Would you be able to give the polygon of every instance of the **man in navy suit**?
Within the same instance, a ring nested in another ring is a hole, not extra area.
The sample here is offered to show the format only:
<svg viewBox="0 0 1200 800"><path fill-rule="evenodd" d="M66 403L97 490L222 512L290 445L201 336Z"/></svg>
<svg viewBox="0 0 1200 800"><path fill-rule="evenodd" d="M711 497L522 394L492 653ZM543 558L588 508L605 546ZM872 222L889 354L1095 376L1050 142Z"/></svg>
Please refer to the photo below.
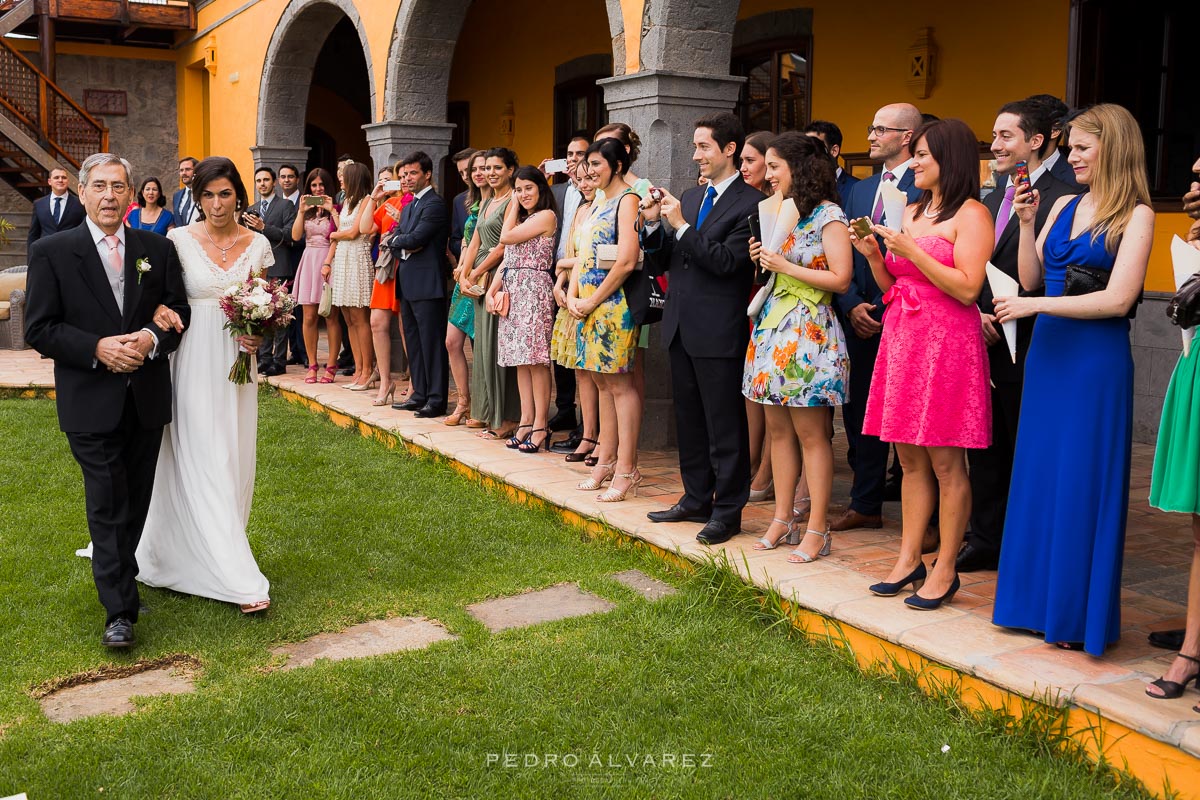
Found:
<svg viewBox="0 0 1200 800"><path fill-rule="evenodd" d="M842 168L838 162L843 138L840 128L834 123L822 120L813 120L804 130L805 134L819 139L825 144L836 166L836 187L838 194L837 202L844 204L848 195L850 188L860 180Z"/></svg>
<svg viewBox="0 0 1200 800"><path fill-rule="evenodd" d="M972 496L970 524L955 565L960 573L997 568L1012 469L1023 382L1023 369L1036 317L1018 320L1015 362L994 315L993 296L989 283L985 281L978 303L989 357L992 386L992 445L984 450L968 450ZM1039 234L1056 200L1075 191L1052 175L1042 157L1054 151L1051 136L1053 121L1045 105L1028 100L1006 104L1001 108L994 124L992 150L998 173L1010 178L1005 188L991 192L983 201L995 221L996 239L990 262L1018 282L1019 225L1013 217L1012 206L1016 188L1011 181L1017 162L1026 161L1033 187L1040 195L1034 230Z"/></svg>
<svg viewBox="0 0 1200 800"><path fill-rule="evenodd" d="M84 207L78 198L69 191L69 180L67 170L60 168L53 168L50 173L48 183L52 191L50 195L40 198L34 202L31 222L27 239L27 249L40 239L58 232L75 228L83 222L86 215Z"/></svg>
<svg viewBox="0 0 1200 800"><path fill-rule="evenodd" d="M444 199L432 189L432 159L422 151L411 153L400 165L401 180L411 187L414 198L404 209L388 244L398 261L395 282L397 298L401 300L401 315L404 327L406 353L409 363L412 386L409 400L392 405L394 409L415 411L417 416L428 418L443 416L446 411L449 377L448 353L445 344L447 317L447 248L450 230L450 218Z"/></svg>
<svg viewBox="0 0 1200 800"><path fill-rule="evenodd" d="M661 201L651 201L644 213L647 222L642 237L647 269L654 275L670 270L669 292L662 323L662 337L668 343L679 444L679 454L684 496L669 510L647 514L651 522L698 521L706 523L696 538L703 544L720 544L740 532L742 510L749 498L750 464L748 430L741 384L749 330L745 310L755 271L749 255L750 218L764 196L741 178L738 159L745 137L739 118L725 111L696 121L693 160L698 163L705 185L688 189L679 201L666 192Z"/></svg>
<svg viewBox="0 0 1200 800"><path fill-rule="evenodd" d="M882 506L890 446L877 437L862 434L863 419L882 332L883 299L866 260L855 250L853 279L847 292L837 296L837 308L846 330L847 350L851 364L848 401L842 408L849 448L848 459L854 475L849 506L845 513L829 525L832 531L882 527ZM912 137L923 122L919 110L910 104L902 103L880 107L868 129L869 152L872 159L883 166L882 171L853 185L843 200L843 209L850 220L864 217L899 230L904 221L885 218L881 186L887 182L905 193L909 203L915 202L921 192L913 185L914 177L910 170Z"/></svg>
<svg viewBox="0 0 1200 800"><path fill-rule="evenodd" d="M173 194L172 201L172 211L175 218L177 227L183 227L197 220L197 204L191 192L191 185L195 167L198 162L194 157L187 156L180 160L178 166L178 173L182 187Z"/></svg>

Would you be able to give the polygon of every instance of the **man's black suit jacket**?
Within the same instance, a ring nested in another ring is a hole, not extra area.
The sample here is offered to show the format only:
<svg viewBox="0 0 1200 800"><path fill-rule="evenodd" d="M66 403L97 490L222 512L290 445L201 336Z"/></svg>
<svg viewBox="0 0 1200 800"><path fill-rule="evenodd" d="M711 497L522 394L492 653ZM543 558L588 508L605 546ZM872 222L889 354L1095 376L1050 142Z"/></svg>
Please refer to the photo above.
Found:
<svg viewBox="0 0 1200 800"><path fill-rule="evenodd" d="M263 218L264 227L261 232L271 245L275 263L268 269L267 278L290 279L295 276L295 268L291 256L291 247L293 243L291 231L296 215L296 208L293 203L276 193L271 201ZM252 206L253 210L261 214L262 205L261 200Z"/></svg>
<svg viewBox="0 0 1200 800"><path fill-rule="evenodd" d="M83 205L74 193L67 192L60 221L56 223L53 214L53 194L39 198L33 204L31 222L27 238L27 249L37 241L57 233L75 228L83 223L86 215Z"/></svg>
<svg viewBox="0 0 1200 800"><path fill-rule="evenodd" d="M707 187L692 187L680 199L683 218L691 225L679 239L667 225L661 225L651 232L643 234L646 267L653 275L670 271L668 294L661 325L664 341L669 344L678 333L687 354L700 358L743 358L750 333L746 312L753 282L754 266L749 256L750 216L755 214L763 194L751 187L738 175L719 197L698 230L695 223Z"/></svg>
<svg viewBox="0 0 1200 800"><path fill-rule="evenodd" d="M442 197L431 189L405 206L394 235L389 238L388 244L394 251L397 260L396 283L396 297L411 301L446 299L447 252L450 224L448 210ZM410 251L409 259L401 260L401 249Z"/></svg>
<svg viewBox="0 0 1200 800"><path fill-rule="evenodd" d="M123 412L127 385L131 388L142 428L159 428L172 420L171 375L167 355L177 348L181 335L172 330L159 330L152 324L153 313L160 303L175 310L187 325L191 315L180 265L174 245L166 237L125 227L124 314L119 311L89 228L86 224L35 243L29 254L27 307L25 323L25 338L35 350L53 359L60 429L69 433L106 433L117 429ZM112 373L94 357L100 338L138 331L146 326L156 329L158 338L157 354L132 373ZM151 265L139 283L135 263L144 257Z"/></svg>
<svg viewBox="0 0 1200 800"><path fill-rule="evenodd" d="M1006 342L1003 338L988 348L992 382L1021 382L1024 360L1031 340L1035 317L1026 317L1017 322L1017 360L1014 365ZM1008 222L995 246L990 260L992 264L1019 282L1018 256L1020 223L1014 215ZM1040 234L1054 202L1063 195L1076 194L1075 190L1055 178L1049 171L1044 171L1034 186L1039 193L1040 199L1035 220L1035 231ZM999 188L986 195L983 202L996 222L1005 191ZM977 303L982 313L994 314L993 296L989 281L985 280Z"/></svg>

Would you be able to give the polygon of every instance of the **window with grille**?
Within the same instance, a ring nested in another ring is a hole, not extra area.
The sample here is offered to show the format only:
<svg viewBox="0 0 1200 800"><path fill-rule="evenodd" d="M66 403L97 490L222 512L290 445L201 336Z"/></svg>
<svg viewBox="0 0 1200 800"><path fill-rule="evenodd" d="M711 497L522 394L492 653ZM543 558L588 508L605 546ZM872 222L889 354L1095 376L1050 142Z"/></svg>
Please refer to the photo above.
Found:
<svg viewBox="0 0 1200 800"><path fill-rule="evenodd" d="M805 37L796 39L757 44L735 51L731 65L731 74L746 77L736 111L741 118L747 133L760 130L778 132L803 128L807 124L810 114L811 40Z"/></svg>

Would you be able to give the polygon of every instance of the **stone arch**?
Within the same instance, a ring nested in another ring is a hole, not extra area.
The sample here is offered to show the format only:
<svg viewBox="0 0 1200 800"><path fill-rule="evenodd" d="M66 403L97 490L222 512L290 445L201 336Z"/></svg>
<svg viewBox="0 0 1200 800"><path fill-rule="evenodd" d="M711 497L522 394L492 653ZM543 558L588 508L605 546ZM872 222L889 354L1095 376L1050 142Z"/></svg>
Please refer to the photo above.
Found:
<svg viewBox="0 0 1200 800"><path fill-rule="evenodd" d="M291 0L279 18L267 50L260 86L256 132L255 162L269 164L290 159L304 161L304 133L309 91L316 61L330 31L344 17L352 21L362 47L369 79L370 113L373 120L376 112L376 90L373 66L364 25L353 0Z"/></svg>
<svg viewBox="0 0 1200 800"><path fill-rule="evenodd" d="M692 0L646 0L643 18L640 60L642 70L658 70L722 76L728 75L733 33L741 0L710 0L700 4Z"/></svg>

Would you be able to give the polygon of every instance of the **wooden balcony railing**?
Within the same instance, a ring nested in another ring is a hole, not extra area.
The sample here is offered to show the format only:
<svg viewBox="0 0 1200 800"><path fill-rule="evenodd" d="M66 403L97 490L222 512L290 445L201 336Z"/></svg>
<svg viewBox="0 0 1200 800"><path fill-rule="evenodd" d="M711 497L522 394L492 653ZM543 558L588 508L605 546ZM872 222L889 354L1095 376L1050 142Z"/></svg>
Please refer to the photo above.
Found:
<svg viewBox="0 0 1200 800"><path fill-rule="evenodd" d="M168 28L194 30L196 21L196 12L191 0L38 0L38 12L47 14L56 20L98 23L149 28Z"/></svg>
<svg viewBox="0 0 1200 800"><path fill-rule="evenodd" d="M0 111L57 159L77 168L88 155L108 150L108 131L100 121L90 115L59 87L36 68L27 58L0 38Z"/></svg>

